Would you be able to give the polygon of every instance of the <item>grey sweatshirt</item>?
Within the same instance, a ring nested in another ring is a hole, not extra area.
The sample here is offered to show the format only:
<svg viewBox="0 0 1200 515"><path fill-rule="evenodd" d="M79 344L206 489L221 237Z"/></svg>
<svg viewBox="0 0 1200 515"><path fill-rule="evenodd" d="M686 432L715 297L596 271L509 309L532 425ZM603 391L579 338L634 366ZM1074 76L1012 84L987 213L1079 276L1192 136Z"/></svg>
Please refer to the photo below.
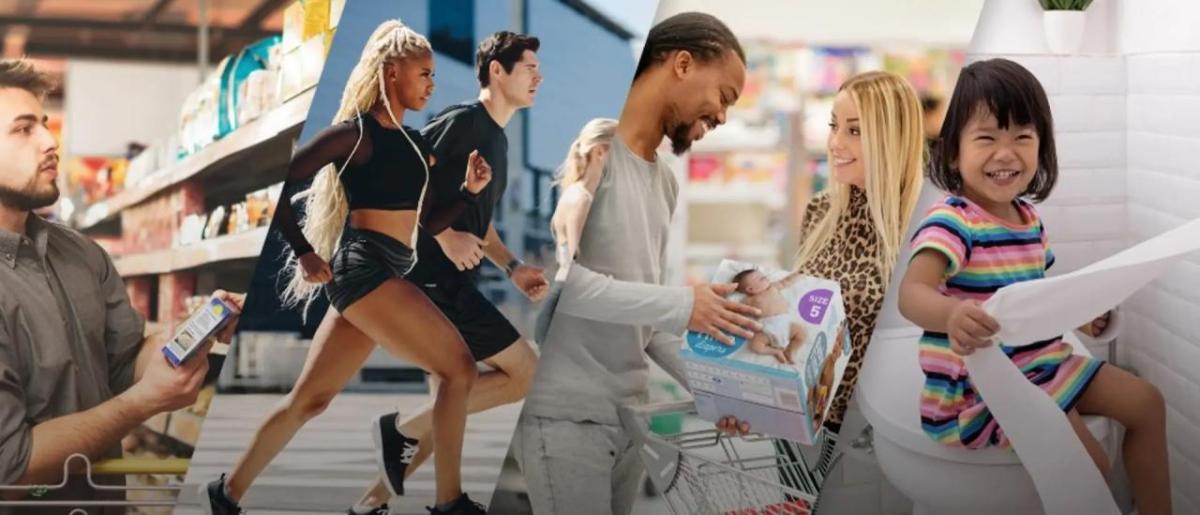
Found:
<svg viewBox="0 0 1200 515"><path fill-rule="evenodd" d="M693 304L692 288L663 286L666 249L679 186L667 165L660 158L651 163L634 154L617 136L612 145L580 242L578 261L572 265L561 287L561 294L542 342L540 362L523 410L533 416L618 425L617 404L647 402L648 355L681 383L685 380L678 353Z"/></svg>

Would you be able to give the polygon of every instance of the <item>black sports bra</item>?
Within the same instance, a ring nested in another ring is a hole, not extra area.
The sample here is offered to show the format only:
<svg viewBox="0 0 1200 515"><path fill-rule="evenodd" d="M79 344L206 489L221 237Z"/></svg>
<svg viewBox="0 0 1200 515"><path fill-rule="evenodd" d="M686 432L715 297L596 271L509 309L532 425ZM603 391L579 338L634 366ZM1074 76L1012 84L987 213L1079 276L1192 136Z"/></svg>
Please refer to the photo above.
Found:
<svg viewBox="0 0 1200 515"><path fill-rule="evenodd" d="M364 143L370 147L366 161L357 165L353 159L341 172L340 177L347 195L350 209L416 210L428 179L427 160L432 151L419 131L408 127L399 130L382 127L374 116L363 115L358 118L362 121L363 135L360 150Z"/></svg>
<svg viewBox="0 0 1200 515"><path fill-rule="evenodd" d="M446 228L474 198L465 194L456 199L442 199L436 210L421 204L422 194L426 195L428 202L433 200L427 186L431 172L426 165L432 150L419 132L413 128L389 129L381 126L374 116L364 113L358 117L332 126L319 133L309 142L296 150L290 163L285 191L314 176L326 165L334 164L340 172L340 179L348 198L349 209L416 210L423 207L420 217L422 227L431 234L437 234ZM313 251L302 232L290 201L290 195L285 194L278 204L276 225L297 256Z"/></svg>

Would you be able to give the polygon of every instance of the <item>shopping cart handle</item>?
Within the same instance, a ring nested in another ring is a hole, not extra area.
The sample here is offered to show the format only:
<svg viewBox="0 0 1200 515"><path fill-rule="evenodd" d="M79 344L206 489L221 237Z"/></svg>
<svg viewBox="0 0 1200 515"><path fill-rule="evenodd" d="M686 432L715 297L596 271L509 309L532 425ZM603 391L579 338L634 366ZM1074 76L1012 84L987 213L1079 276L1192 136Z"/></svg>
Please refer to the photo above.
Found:
<svg viewBox="0 0 1200 515"><path fill-rule="evenodd" d="M103 475L121 475L134 474L163 475L186 475L191 460L184 458L120 458L99 461L92 465L92 474Z"/></svg>

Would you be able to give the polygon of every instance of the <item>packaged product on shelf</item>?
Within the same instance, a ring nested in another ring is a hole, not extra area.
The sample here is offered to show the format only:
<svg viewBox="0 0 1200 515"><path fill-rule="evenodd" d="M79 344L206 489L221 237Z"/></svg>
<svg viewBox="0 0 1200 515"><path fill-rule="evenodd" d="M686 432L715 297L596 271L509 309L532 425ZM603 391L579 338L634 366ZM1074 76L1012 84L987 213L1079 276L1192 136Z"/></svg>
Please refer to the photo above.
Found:
<svg viewBox="0 0 1200 515"><path fill-rule="evenodd" d="M763 329L749 339L734 336L734 343L728 346L705 334L689 331L680 352L699 415L714 422L723 416L734 416L749 423L754 431L811 445L822 424L827 409L835 395L850 354L850 342L840 288L837 282L787 272L761 269L746 263L724 260L718 266L711 282L737 284L738 289L730 298L762 309Z"/></svg>
<svg viewBox="0 0 1200 515"><path fill-rule="evenodd" d="M304 18L302 39L306 41L311 38L319 36L323 37L330 27L330 0L303 0L304 12Z"/></svg>
<svg viewBox="0 0 1200 515"><path fill-rule="evenodd" d="M305 40L304 33L305 13L304 4L300 0L296 0L289 5L284 11L281 44L283 51L286 53L291 51L298 47Z"/></svg>
<svg viewBox="0 0 1200 515"><path fill-rule="evenodd" d="M293 50L284 51L280 72L280 82L279 98L283 101L287 101L307 89L316 85L325 60L325 48L322 36L306 40Z"/></svg>
<svg viewBox="0 0 1200 515"><path fill-rule="evenodd" d="M238 106L238 122L239 126L247 123L278 106L277 87L279 78L277 70L265 69L253 71L240 86L242 102Z"/></svg>
<svg viewBox="0 0 1200 515"><path fill-rule="evenodd" d="M170 248L178 244L177 233L181 230L185 216L203 213L204 201L202 189L197 185L186 183L168 193L155 196L146 201L122 210L120 214L124 244L129 252L145 252Z"/></svg>
<svg viewBox="0 0 1200 515"><path fill-rule="evenodd" d="M220 99L219 108L218 139L235 130L240 125L239 106L246 100L242 90L242 85L252 73L268 69L271 64L271 49L281 42L280 36L270 36L247 46L223 60L220 68Z"/></svg>
<svg viewBox="0 0 1200 515"><path fill-rule="evenodd" d="M279 182L267 188L267 192L268 200L267 205L268 209L267 214L267 223L269 224L274 216L276 207L282 194L284 187L284 182Z"/></svg>
<svg viewBox="0 0 1200 515"><path fill-rule="evenodd" d="M132 158L129 162L125 179L125 188L130 189L139 187L145 179L152 175L159 167L157 160L159 156L159 151L158 147L162 145L161 141L151 142L149 146L136 156Z"/></svg>
<svg viewBox="0 0 1200 515"><path fill-rule="evenodd" d="M267 216L269 208L268 205L269 201L267 189L265 188L246 194L247 221L248 227L253 228L262 226L270 222Z"/></svg>
<svg viewBox="0 0 1200 515"><path fill-rule="evenodd" d="M340 18L345 7L346 0L331 0L330 6L329 27L332 33L337 28Z"/></svg>
<svg viewBox="0 0 1200 515"><path fill-rule="evenodd" d="M224 227L227 220L226 209L224 206L218 206L210 213L208 219L203 235L204 240L215 238L222 234L222 227Z"/></svg>
<svg viewBox="0 0 1200 515"><path fill-rule="evenodd" d="M206 216L202 214L192 214L184 217L179 230L176 245L178 247L191 245L197 243L202 240L206 221Z"/></svg>
<svg viewBox="0 0 1200 515"><path fill-rule="evenodd" d="M243 232L248 230L249 224L247 212L247 206L246 202L239 202L232 205L227 223L227 228L226 233L231 235Z"/></svg>
<svg viewBox="0 0 1200 515"><path fill-rule="evenodd" d="M179 153L181 157L193 154L215 141L219 130L220 68L217 73L211 75L194 91L187 97L181 110L180 123L180 146Z"/></svg>
<svg viewBox="0 0 1200 515"><path fill-rule="evenodd" d="M689 158L688 175L689 182L708 183L721 181L723 177L723 173L724 161L720 154L692 153Z"/></svg>
<svg viewBox="0 0 1200 515"><path fill-rule="evenodd" d="M782 152L732 152L727 155L724 169L725 173L724 177L725 182L734 183L738 182L760 184L768 184L772 186L781 188L786 185L787 173L787 154Z"/></svg>

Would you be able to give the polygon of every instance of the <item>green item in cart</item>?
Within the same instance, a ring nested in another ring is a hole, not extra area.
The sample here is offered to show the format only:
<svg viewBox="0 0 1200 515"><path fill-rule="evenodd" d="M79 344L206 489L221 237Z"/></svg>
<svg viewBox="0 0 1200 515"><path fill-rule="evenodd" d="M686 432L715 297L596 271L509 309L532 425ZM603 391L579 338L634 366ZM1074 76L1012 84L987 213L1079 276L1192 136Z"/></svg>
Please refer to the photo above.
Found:
<svg viewBox="0 0 1200 515"><path fill-rule="evenodd" d="M650 431L656 434L663 435L671 435L681 433L684 417L684 413L661 413L663 414L652 415L650 419ZM683 397L679 394L677 387L674 383L667 383L662 385L673 400L679 400Z"/></svg>
<svg viewBox="0 0 1200 515"><path fill-rule="evenodd" d="M682 432L683 418L683 413L668 413L666 414L653 415L650 420L650 431L656 434L663 435L670 435L677 434Z"/></svg>

